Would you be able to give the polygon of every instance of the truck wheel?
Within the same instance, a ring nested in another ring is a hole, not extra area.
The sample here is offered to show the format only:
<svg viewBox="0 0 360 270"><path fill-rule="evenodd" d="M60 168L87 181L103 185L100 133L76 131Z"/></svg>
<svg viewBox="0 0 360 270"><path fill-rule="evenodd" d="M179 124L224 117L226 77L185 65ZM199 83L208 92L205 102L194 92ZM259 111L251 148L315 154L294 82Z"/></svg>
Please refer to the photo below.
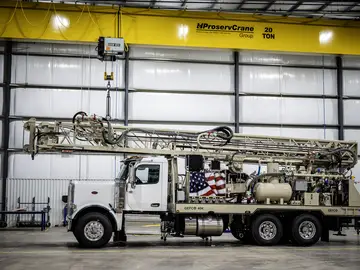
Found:
<svg viewBox="0 0 360 270"><path fill-rule="evenodd" d="M252 223L252 235L255 241L259 245L274 245L278 244L281 239L283 235L283 227L281 222L276 216L269 214L264 214L255 218L255 219Z"/></svg>
<svg viewBox="0 0 360 270"><path fill-rule="evenodd" d="M310 214L303 214L301 215L296 217L293 222L292 225L292 238L296 244L304 246L309 246L315 244L320 238L322 234L322 231L321 224L318 218Z"/></svg>
<svg viewBox="0 0 360 270"><path fill-rule="evenodd" d="M99 248L104 246L108 243L111 238L113 231L111 223L109 219L104 215L100 213L92 212L94 213L89 213L79 218L74 231L75 236L81 246L87 248Z"/></svg>

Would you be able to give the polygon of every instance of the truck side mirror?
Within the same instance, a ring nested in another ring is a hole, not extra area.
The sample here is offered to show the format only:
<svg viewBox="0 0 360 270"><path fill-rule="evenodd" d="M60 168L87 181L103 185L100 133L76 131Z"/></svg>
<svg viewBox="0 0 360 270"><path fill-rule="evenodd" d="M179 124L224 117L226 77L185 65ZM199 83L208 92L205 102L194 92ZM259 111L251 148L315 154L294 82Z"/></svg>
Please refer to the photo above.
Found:
<svg viewBox="0 0 360 270"><path fill-rule="evenodd" d="M67 203L68 201L68 196L67 195L63 195L62 198L62 202Z"/></svg>

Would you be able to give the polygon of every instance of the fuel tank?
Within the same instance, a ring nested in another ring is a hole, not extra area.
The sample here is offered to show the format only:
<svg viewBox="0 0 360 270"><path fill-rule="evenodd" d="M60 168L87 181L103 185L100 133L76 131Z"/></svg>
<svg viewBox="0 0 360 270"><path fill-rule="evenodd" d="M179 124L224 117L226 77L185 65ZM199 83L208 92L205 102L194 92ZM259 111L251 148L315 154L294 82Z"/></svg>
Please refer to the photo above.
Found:
<svg viewBox="0 0 360 270"><path fill-rule="evenodd" d="M203 237L212 236L221 236L223 232L224 228L224 224L222 219L223 218L207 216L209 217L189 217L185 218L185 223L184 234L187 235L194 235Z"/></svg>

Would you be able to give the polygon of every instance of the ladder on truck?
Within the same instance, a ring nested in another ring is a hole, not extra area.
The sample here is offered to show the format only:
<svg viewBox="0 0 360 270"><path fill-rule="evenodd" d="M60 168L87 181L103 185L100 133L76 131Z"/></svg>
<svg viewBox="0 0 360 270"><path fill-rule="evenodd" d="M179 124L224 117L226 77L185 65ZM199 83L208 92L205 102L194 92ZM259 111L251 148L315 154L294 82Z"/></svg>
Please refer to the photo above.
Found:
<svg viewBox="0 0 360 270"><path fill-rule="evenodd" d="M235 133L228 127L220 127L199 132L124 126L114 124L105 118L95 115L88 115L83 112L77 112L71 121L38 122L34 117L25 122L24 128L29 134L29 141L24 147L24 151L28 152L34 158L36 154L50 152L69 152L116 153L140 155L184 156L193 155L201 155L210 160L227 161L231 163L246 163L265 164L271 162L276 162L282 165L291 164L297 166L317 165L325 167L331 167L337 157L342 168L352 168L357 162L357 142L351 141L327 140L253 135L247 135Z"/></svg>

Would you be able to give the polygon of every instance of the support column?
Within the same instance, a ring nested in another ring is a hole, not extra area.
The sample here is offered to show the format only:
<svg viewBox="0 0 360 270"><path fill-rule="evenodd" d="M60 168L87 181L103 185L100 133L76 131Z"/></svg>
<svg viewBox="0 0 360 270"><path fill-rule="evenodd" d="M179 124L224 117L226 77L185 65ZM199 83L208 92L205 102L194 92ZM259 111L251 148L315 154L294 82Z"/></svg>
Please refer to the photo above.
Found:
<svg viewBox="0 0 360 270"><path fill-rule="evenodd" d="M344 113L343 92L343 70L342 57L337 55L336 59L337 73L337 86L338 104L337 108L338 112L338 139L340 140L344 140Z"/></svg>
<svg viewBox="0 0 360 270"><path fill-rule="evenodd" d="M239 131L239 89L239 53L240 52L236 51L234 53L234 83L235 101L235 107L234 105L235 113L235 132L238 133Z"/></svg>
<svg viewBox="0 0 360 270"><path fill-rule="evenodd" d="M11 77L12 55L12 41L6 41L5 45L4 60L3 81L4 79L3 96L3 130L2 134L3 144L3 149L4 149L2 161L2 199L1 197L2 205L2 211L5 211L6 207L5 202L6 204L7 182L8 175L9 143L9 123L10 105ZM6 220L4 216L2 216L2 220Z"/></svg>
<svg viewBox="0 0 360 270"><path fill-rule="evenodd" d="M129 103L129 62L130 50L130 46L128 46L128 50L129 51L125 52L125 65L124 70L125 68L125 74L124 78L125 82L124 104L124 125L127 126L128 126L129 119L128 115L129 109L128 107Z"/></svg>

